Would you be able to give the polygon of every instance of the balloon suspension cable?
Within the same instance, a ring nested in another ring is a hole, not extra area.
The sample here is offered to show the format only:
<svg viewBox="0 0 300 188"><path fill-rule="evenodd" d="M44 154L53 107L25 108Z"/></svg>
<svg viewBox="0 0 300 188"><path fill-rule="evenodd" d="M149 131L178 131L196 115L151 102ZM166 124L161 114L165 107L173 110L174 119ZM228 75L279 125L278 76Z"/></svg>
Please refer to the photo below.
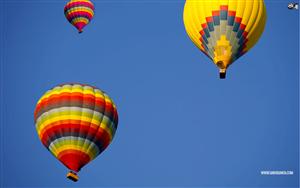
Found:
<svg viewBox="0 0 300 188"><path fill-rule="evenodd" d="M71 171L67 174L67 178L73 181L73 182L77 182L79 178L79 177L76 172L72 171Z"/></svg>

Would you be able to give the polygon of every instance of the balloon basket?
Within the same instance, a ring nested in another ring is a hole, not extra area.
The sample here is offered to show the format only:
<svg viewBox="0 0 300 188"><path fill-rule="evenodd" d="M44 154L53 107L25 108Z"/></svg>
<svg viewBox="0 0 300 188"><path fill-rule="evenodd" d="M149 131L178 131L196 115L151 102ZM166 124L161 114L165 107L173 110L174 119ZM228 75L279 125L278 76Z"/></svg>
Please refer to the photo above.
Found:
<svg viewBox="0 0 300 188"><path fill-rule="evenodd" d="M77 182L79 178L77 174L75 172L71 171L67 174L67 178L75 182Z"/></svg>
<svg viewBox="0 0 300 188"><path fill-rule="evenodd" d="M219 75L220 79L225 79L226 77L226 69L220 69Z"/></svg>

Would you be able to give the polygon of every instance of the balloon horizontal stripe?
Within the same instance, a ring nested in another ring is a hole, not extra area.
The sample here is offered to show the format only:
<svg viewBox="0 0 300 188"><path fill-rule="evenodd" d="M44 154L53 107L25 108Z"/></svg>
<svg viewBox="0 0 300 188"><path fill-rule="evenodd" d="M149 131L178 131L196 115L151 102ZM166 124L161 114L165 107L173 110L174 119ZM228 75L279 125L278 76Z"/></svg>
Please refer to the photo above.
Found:
<svg viewBox="0 0 300 188"><path fill-rule="evenodd" d="M102 140L98 140L97 143L95 141L91 140L88 139L88 138L77 136L79 135L65 134L65 136L76 136L77 138L81 138L87 140L91 141L89 142L94 142L94 144L98 147L99 153L99 154L107 148L107 146L111 143L108 141L107 143L107 140L103 140L106 138L102 138ZM60 139L64 139L64 137L57 136L57 137L52 136L51 140L52 139L53 140ZM43 146L47 147L47 146L49 147L52 142L46 144ZM49 141L51 141L50 138ZM81 147L83 147L82 144Z"/></svg>
<svg viewBox="0 0 300 188"><path fill-rule="evenodd" d="M91 7L89 8L94 9L94 6L92 2L90 1L74 0L76 1L72 0L66 4L64 8L64 10L71 8L75 6L81 5L79 6Z"/></svg>
<svg viewBox="0 0 300 188"><path fill-rule="evenodd" d="M78 18L83 17L89 20L87 21L90 21L92 19L93 15L93 13L86 10L74 10L66 14L65 15L68 21L71 22L74 18Z"/></svg>
<svg viewBox="0 0 300 188"><path fill-rule="evenodd" d="M88 23L90 19L88 15L86 14L82 14L80 15L70 15L70 19L68 19L70 23L74 24L80 22L82 22L84 24Z"/></svg>
<svg viewBox="0 0 300 188"><path fill-rule="evenodd" d="M92 94L88 94L80 92L61 92L61 93L49 95L38 102L38 107L44 103L48 103L48 101L54 100L62 98L72 98L79 99L83 97L86 100L91 100L93 99L97 101L105 101L105 99L102 95L101 97L99 96L97 97L96 95Z"/></svg>
<svg viewBox="0 0 300 188"><path fill-rule="evenodd" d="M75 25L79 23L84 24L88 23L89 18L88 20L88 18L84 16L79 16L81 17L76 17L71 19L70 22L71 23Z"/></svg>
<svg viewBox="0 0 300 188"><path fill-rule="evenodd" d="M108 146L112 139L112 137L111 133L104 129L100 127L94 128L79 124L60 124L58 125L50 128L43 132L40 136L40 138L44 146L47 147L56 139L68 136L73 136L83 138L95 143L100 149L101 151L105 149Z"/></svg>
<svg viewBox="0 0 300 188"><path fill-rule="evenodd" d="M83 17L80 17L72 19L72 21L70 21L71 24L78 29L78 32L81 33L83 28L89 23L89 19Z"/></svg>
<svg viewBox="0 0 300 188"><path fill-rule="evenodd" d="M73 23L73 20L76 19L83 18L87 20L91 20L92 16L90 13L81 11L82 12L77 12L66 15L66 16L69 21L69 22Z"/></svg>
<svg viewBox="0 0 300 188"><path fill-rule="evenodd" d="M64 116L60 118L53 118L49 121L46 122L48 123L41 124L41 125L39 129L37 129L38 134L41 135L42 132L52 126L52 123L59 123L59 121L65 121L70 120L68 121L76 120L80 121L80 116ZM100 125L97 127L101 128L100 127L104 129L113 136L113 131L107 126L112 122L105 118L103 118L101 122L99 121L87 121L86 118L82 118L81 122L82 121L90 122L92 124Z"/></svg>
<svg viewBox="0 0 300 188"><path fill-rule="evenodd" d="M71 2L73 3L69 3L65 6L64 10L65 12L70 9L76 7L86 7L92 9L90 10L94 10L94 5L90 3L86 2Z"/></svg>
<svg viewBox="0 0 300 188"><path fill-rule="evenodd" d="M74 144L65 144L60 146L55 145L57 146L51 146L51 148L49 148L49 150L55 157L59 157L59 154L62 152L69 150L74 150L79 151L88 155L91 161L93 159L97 156L94 156L94 151L86 152L85 151L85 150L82 146ZM57 147L59 148L54 148Z"/></svg>
<svg viewBox="0 0 300 188"><path fill-rule="evenodd" d="M95 15L94 14L93 10L87 7L75 7L71 8L65 11L65 15L67 16L71 14L75 14L75 15L77 14L78 15L83 12L84 13L88 13L91 17Z"/></svg>
<svg viewBox="0 0 300 188"><path fill-rule="evenodd" d="M84 120L83 118L90 118L91 120L98 121L104 120L107 121L114 121L114 117L112 115L113 111L108 111L108 109L111 110L111 108L106 109L106 107L103 111L105 112L100 112L86 108L80 107L74 106L76 107L68 106L62 106L62 107L50 109L51 110L46 111L37 118L36 121L37 129L40 129L41 124L48 124L44 122L54 117L65 116L80 116L82 118L80 120Z"/></svg>
<svg viewBox="0 0 300 188"><path fill-rule="evenodd" d="M112 120L113 120L113 114L115 114L117 110L113 107L112 103L106 102L102 98L98 98L98 99L88 95L84 96L77 96L63 95L59 95L61 96L54 97L44 101L38 104L36 109L37 109L35 113L35 118L37 119L44 113L54 109L67 106L68 107L77 107L89 109L93 111L95 111L105 115Z"/></svg>
<svg viewBox="0 0 300 188"><path fill-rule="evenodd" d="M49 91L44 95L42 97L38 102L39 103L43 100L50 97L61 94L66 93L64 94L74 95L78 94L79 95L88 95L95 96L97 98L102 98L108 100L110 100L108 96L100 91L95 89L96 90L90 89L84 89L84 90L80 88L68 88L64 87L64 88L59 87L58 89L56 88L52 89L54 90ZM89 86L84 86L87 87Z"/></svg>
<svg viewBox="0 0 300 188"><path fill-rule="evenodd" d="M100 151L98 147L92 142L88 141L90 140L80 138L78 137L69 136L67 137L59 138L55 140L49 145L48 149L57 157L59 154L61 152L65 150L71 149L75 149L84 153L88 154L91 160L95 158L99 153Z"/></svg>
<svg viewBox="0 0 300 188"><path fill-rule="evenodd" d="M63 106L61 107L52 109L47 111L39 116L36 121L37 127L38 128L39 128L41 124L50 119L53 117L64 116L70 115L75 116L79 116L83 118L87 118L99 120L102 119L103 114L97 111L92 110L88 108L77 107Z"/></svg>
<svg viewBox="0 0 300 188"><path fill-rule="evenodd" d="M77 25L79 25L86 24L88 21L89 20L83 17L79 17L75 18L70 22L76 26Z"/></svg>
<svg viewBox="0 0 300 188"><path fill-rule="evenodd" d="M97 97L93 95L78 93L61 93L63 94L58 94L52 95L48 98L45 98L38 103L35 112L35 120L39 115L45 111L42 109L48 109L47 105L55 105L60 102L62 103L67 101L68 99L72 104L75 103L79 103L78 100L80 100L85 104L90 104L90 103L95 105L95 110L101 112L102 109L108 109L108 111L111 111L111 107L113 111L116 111L116 107L113 102L106 97L106 98Z"/></svg>
<svg viewBox="0 0 300 188"><path fill-rule="evenodd" d="M83 166L91 161L90 156L85 153L77 150L71 149L67 149L69 150L65 150L59 153L57 157L66 167L73 171L78 172Z"/></svg>
<svg viewBox="0 0 300 188"><path fill-rule="evenodd" d="M58 86L54 88L53 89L46 92L41 99L48 98L50 95L64 93L80 93L94 95L97 97L102 97L106 94L104 93L98 89L95 89L89 86L85 86L81 87L80 85L64 85L62 86Z"/></svg>
<svg viewBox="0 0 300 188"><path fill-rule="evenodd" d="M72 134L71 136L85 137L85 138L95 142L95 144L99 144L99 148L101 146L104 150L111 141L114 135L113 131L107 131L110 129L105 129L105 127L91 128L83 127L79 129L74 128L74 127L70 129L67 125L70 125L74 126L74 124L66 124L66 125L62 124L63 128L60 127L62 126L57 126L62 129L58 130L57 130L55 126L53 129L48 129L41 134L39 136L44 146L48 146L51 141L56 138L62 137L66 135ZM54 129L56 132L51 131Z"/></svg>
<svg viewBox="0 0 300 188"><path fill-rule="evenodd" d="M69 131L71 127L70 126L75 129L77 125L80 125L80 131L82 128L82 131L88 130L92 132L93 132L100 129L101 128L107 132L110 137L110 139L113 137L117 127L116 127L114 123L112 122L109 124L101 126L102 125L95 124L81 120L72 120L68 119L64 120L60 120L47 125L45 128L41 129L40 133L38 134L41 140L43 136L47 131L52 129L56 130L65 131ZM85 136L88 136L89 132L84 132L88 135Z"/></svg>
<svg viewBox="0 0 300 188"><path fill-rule="evenodd" d="M67 3L80 2L82 2L93 3L89 0L71 0ZM84 85L83 83L82 85Z"/></svg>

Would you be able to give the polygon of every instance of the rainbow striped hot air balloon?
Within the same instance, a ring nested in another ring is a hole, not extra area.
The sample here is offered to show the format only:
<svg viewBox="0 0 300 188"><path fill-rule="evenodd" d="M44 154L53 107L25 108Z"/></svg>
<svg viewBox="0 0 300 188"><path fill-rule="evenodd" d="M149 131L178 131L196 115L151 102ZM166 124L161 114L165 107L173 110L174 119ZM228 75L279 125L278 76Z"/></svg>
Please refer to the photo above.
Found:
<svg viewBox="0 0 300 188"><path fill-rule="evenodd" d="M190 38L198 48L212 60L220 69L220 78L225 78L226 69L236 60L251 49L259 39L262 34L263 33L266 21L266 9L263 0L186 0L183 17L185 28Z"/></svg>
<svg viewBox="0 0 300 188"><path fill-rule="evenodd" d="M64 13L68 21L74 26L78 29L79 33L81 33L83 28L91 21L94 15L94 6L92 2L88 0L72 0L68 2L64 8Z"/></svg>
<svg viewBox="0 0 300 188"><path fill-rule="evenodd" d="M118 116L116 107L111 98L104 92L94 87L81 84L66 84L64 85L59 85L48 91L41 97L36 106L34 117L37 133L43 145L60 161L69 169L71 170L67 176L71 180L75 181L79 180L77 174L82 167L97 157L110 143L114 137L118 122Z"/></svg>

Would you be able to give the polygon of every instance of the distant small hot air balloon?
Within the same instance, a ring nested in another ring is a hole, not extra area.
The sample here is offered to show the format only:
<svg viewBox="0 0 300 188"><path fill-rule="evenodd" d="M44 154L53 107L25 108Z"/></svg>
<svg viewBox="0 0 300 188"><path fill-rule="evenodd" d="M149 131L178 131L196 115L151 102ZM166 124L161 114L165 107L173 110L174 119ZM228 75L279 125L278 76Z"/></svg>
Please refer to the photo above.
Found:
<svg viewBox="0 0 300 188"><path fill-rule="evenodd" d="M118 122L118 116L116 107L111 98L104 92L94 87L81 84L63 84L55 87L44 94L37 103L34 114L34 118L37 132L42 143L53 155L67 167L70 171L67 175L68 178L74 181L78 180L77 174L82 167L97 157L101 152L105 150L112 140L116 131Z"/></svg>
<svg viewBox="0 0 300 188"><path fill-rule="evenodd" d="M80 33L84 30L82 30L92 19L94 15L94 6L92 2L88 0L72 0L68 2L64 8L64 13L68 21L74 26L78 29L79 33Z"/></svg>
<svg viewBox="0 0 300 188"><path fill-rule="evenodd" d="M220 78L225 78L226 70L231 64L253 47L263 33L266 21L266 9L263 0L186 0L183 17L185 27L189 36L196 46L214 62L220 69Z"/></svg>

